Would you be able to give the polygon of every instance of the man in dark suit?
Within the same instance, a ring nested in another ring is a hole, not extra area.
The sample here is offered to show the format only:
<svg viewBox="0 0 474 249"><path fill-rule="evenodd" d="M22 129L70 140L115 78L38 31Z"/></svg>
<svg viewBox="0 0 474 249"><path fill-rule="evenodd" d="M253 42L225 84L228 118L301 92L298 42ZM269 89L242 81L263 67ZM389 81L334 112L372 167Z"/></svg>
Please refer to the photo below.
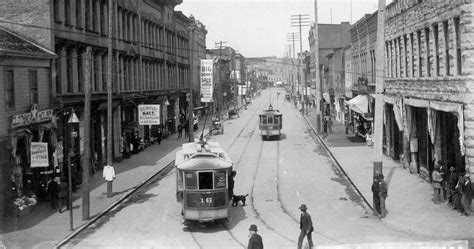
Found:
<svg viewBox="0 0 474 249"><path fill-rule="evenodd" d="M252 224L249 229L250 237L247 249L262 249L264 248L263 243L261 236L257 234L257 226L254 224Z"/></svg>
<svg viewBox="0 0 474 249"><path fill-rule="evenodd" d="M314 231L311 217L306 211L307 209L306 204L302 204L299 208L300 209L302 213L300 219L300 228L301 230L298 241L298 247L296 248L301 249L302 247L303 241L305 236L306 236L308 241L309 247L310 249L313 248L312 234L310 234Z"/></svg>

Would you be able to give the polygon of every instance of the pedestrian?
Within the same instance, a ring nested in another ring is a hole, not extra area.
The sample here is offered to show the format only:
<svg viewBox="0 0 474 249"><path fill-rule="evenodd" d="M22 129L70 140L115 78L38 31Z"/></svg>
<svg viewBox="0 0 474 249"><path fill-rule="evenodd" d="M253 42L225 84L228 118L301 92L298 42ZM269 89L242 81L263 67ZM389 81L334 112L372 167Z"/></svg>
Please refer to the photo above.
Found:
<svg viewBox="0 0 474 249"><path fill-rule="evenodd" d="M373 195L373 215L378 217L379 216L381 212L380 207L379 186L379 180L377 176L376 175L373 179L372 187L371 188Z"/></svg>
<svg viewBox="0 0 474 249"><path fill-rule="evenodd" d="M162 133L161 129L158 129L157 135L157 139L159 146L161 143L162 137Z"/></svg>
<svg viewBox="0 0 474 249"><path fill-rule="evenodd" d="M441 177L441 200L442 202L446 201L447 197L447 170L445 166L441 160L438 160L437 163L439 166L438 172L440 173Z"/></svg>
<svg viewBox="0 0 474 249"><path fill-rule="evenodd" d="M249 229L250 238L249 241L247 248L248 249L262 249L264 248L262 238L258 233L257 235L257 226L254 224L252 224Z"/></svg>
<svg viewBox="0 0 474 249"><path fill-rule="evenodd" d="M458 180L456 172L454 167L452 165L449 169L449 174L447 178L447 189L448 205L453 206L454 206L454 193L456 190L456 185Z"/></svg>
<svg viewBox="0 0 474 249"><path fill-rule="evenodd" d="M52 209L56 209L57 208L58 200L59 187L57 183L54 178L55 177L50 177L50 178L47 184L47 190L51 206Z"/></svg>
<svg viewBox="0 0 474 249"><path fill-rule="evenodd" d="M440 165L436 164L432 173L432 185L434 190L433 201L437 204L439 204L441 201L441 187L442 177L440 173L439 172L439 166Z"/></svg>
<svg viewBox="0 0 474 249"><path fill-rule="evenodd" d="M328 119L328 129L329 133L332 133L332 128L333 122L330 116Z"/></svg>
<svg viewBox="0 0 474 249"><path fill-rule="evenodd" d="M183 127L181 123L177 125L179 126L177 127L178 131L178 138L181 138L182 137L182 133Z"/></svg>
<svg viewBox="0 0 474 249"><path fill-rule="evenodd" d="M228 178L228 189L229 199L232 199L233 194L234 184L235 183L234 179L236 175L236 171L232 171Z"/></svg>
<svg viewBox="0 0 474 249"><path fill-rule="evenodd" d="M384 175L383 174L379 174L379 189L380 207L380 213L379 218L383 218L385 217L387 213L385 205L385 201L388 196L388 189L387 184L384 179Z"/></svg>
<svg viewBox="0 0 474 249"><path fill-rule="evenodd" d="M302 211L300 218L300 234L298 240L298 247L296 248L301 249L302 247L303 241L305 236L306 236L308 241L309 247L310 249L313 248L312 234L311 234L314 230L312 220L310 215L306 212L307 208L306 204L300 204L302 205L298 208Z"/></svg>
<svg viewBox="0 0 474 249"><path fill-rule="evenodd" d="M188 137L189 136L188 131L189 133L189 124L188 120L186 120L183 126L184 130L184 138Z"/></svg>
<svg viewBox="0 0 474 249"><path fill-rule="evenodd" d="M470 208L472 201L472 189L470 177L466 174L467 175L463 177L463 181L461 183L460 189L462 194L461 201L463 209L463 215L468 216L470 215Z"/></svg>
<svg viewBox="0 0 474 249"><path fill-rule="evenodd" d="M67 211L70 207L69 206L69 192L68 185L65 178L61 178L61 179L58 177L55 178L59 186L59 190L58 197L59 201L58 208L59 213L62 213L62 209L63 205L65 205Z"/></svg>
<svg viewBox="0 0 474 249"><path fill-rule="evenodd" d="M323 122L323 129L324 133L327 133L328 129L328 122L326 118L325 118Z"/></svg>

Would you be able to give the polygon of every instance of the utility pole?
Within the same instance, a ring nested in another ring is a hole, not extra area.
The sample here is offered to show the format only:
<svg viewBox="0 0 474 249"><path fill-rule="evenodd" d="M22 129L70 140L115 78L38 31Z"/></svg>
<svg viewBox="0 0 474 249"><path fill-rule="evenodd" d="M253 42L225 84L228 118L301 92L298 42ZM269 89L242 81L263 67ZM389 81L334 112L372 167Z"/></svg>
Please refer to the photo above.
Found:
<svg viewBox="0 0 474 249"><path fill-rule="evenodd" d="M376 55L376 79L375 102L374 129L374 150L373 175L375 176L382 173L383 167L382 161L383 157L382 156L383 146L382 142L383 132L383 110L384 102L383 104L384 78L384 40L385 8L385 0L379 0L378 3L377 34Z"/></svg>
<svg viewBox="0 0 474 249"><path fill-rule="evenodd" d="M107 165L112 167L112 152L113 146L112 139L113 141L112 131L113 133L112 121L113 117L112 112L113 112L112 105L112 49L112 35L113 31L112 27L113 23L113 0L108 0L108 13L109 11L108 20L108 45L107 68ZM110 198L112 197L112 181L107 181L107 197Z"/></svg>
<svg viewBox="0 0 474 249"><path fill-rule="evenodd" d="M82 178L82 220L89 220L90 216L90 172L89 172L91 164L90 143L90 129L91 117L90 119L91 111L91 62L92 58L91 53L92 49L89 45L86 50L85 75L85 83L84 90L85 94L84 113L84 151L82 159L82 167L83 171Z"/></svg>
<svg viewBox="0 0 474 249"><path fill-rule="evenodd" d="M310 22L309 15L307 14L299 14L297 15L291 15L291 26L294 27L299 27L300 47L300 57L299 55L298 58L298 82L299 84L303 83L304 91L304 96L302 106L303 110L303 114L304 114L306 109L306 113L307 115L308 104L306 99L307 97L307 93L306 82L301 82L303 77L301 76L300 75L301 63L302 49L302 27L310 26Z"/></svg>
<svg viewBox="0 0 474 249"><path fill-rule="evenodd" d="M295 51L295 41L300 41L301 36L296 33L293 32L291 33L287 33L287 41L291 41L292 43L292 48L293 54L291 54L291 47L290 50L290 55L292 67L291 72L291 80L292 90L291 92L293 96L294 94L295 85L293 72L294 68L294 60L292 59L296 58ZM295 35L296 34L296 37Z"/></svg>
<svg viewBox="0 0 474 249"><path fill-rule="evenodd" d="M314 0L315 13L314 30L313 32L314 36L314 42L315 52L314 56L315 64L315 73L316 87L316 106L317 104L316 110L317 130L318 134L321 134L322 120L322 114L321 116L322 108L322 83L320 79L319 58L319 38L318 19L318 15L317 0Z"/></svg>
<svg viewBox="0 0 474 249"><path fill-rule="evenodd" d="M194 74L194 50L195 46L194 45L195 41L194 37L195 25L193 22L189 28L191 33L190 46L190 73L191 77L189 77L189 89L190 93L188 105L189 105L188 121L189 133L189 142L194 142L194 133L193 129L194 123L194 117L193 113L194 109L194 90L193 92L194 86L193 76Z"/></svg>
<svg viewBox="0 0 474 249"><path fill-rule="evenodd" d="M215 43L215 46L219 45L219 57L217 62L218 64L218 70L219 82L219 86L222 92L223 86L221 76L221 66L220 62L222 55L222 45L228 42L224 41L220 41ZM219 118L220 118L222 110L222 107L218 105L219 109L219 114L218 112ZM223 99L223 103L225 101L224 97Z"/></svg>

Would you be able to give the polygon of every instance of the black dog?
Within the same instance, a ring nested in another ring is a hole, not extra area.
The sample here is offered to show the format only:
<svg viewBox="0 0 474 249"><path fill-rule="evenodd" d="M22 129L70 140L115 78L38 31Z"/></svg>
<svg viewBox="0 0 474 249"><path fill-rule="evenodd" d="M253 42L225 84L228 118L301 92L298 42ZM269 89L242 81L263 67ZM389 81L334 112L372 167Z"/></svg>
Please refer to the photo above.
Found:
<svg viewBox="0 0 474 249"><path fill-rule="evenodd" d="M246 200L246 196L247 198L248 194L244 195L233 195L232 198L233 201L232 206L236 207L238 204L240 200L242 202L242 206L245 206Z"/></svg>

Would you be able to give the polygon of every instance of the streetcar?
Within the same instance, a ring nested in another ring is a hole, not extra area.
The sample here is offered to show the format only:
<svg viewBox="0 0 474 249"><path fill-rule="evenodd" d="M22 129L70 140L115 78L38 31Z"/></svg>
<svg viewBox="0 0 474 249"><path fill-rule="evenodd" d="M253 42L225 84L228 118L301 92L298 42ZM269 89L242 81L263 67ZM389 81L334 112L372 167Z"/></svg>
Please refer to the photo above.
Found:
<svg viewBox="0 0 474 249"><path fill-rule="evenodd" d="M226 222L230 219L229 215L228 204L231 197L228 190L229 186L228 180L230 177L233 167L233 163L229 156L217 142L201 139L194 142L183 144L181 149L176 154L175 163L176 169L176 193L177 201L182 204L182 216L184 220L184 225L203 224L209 222Z"/></svg>
<svg viewBox="0 0 474 249"><path fill-rule="evenodd" d="M260 114L259 115L259 128L261 132L261 135L263 140L268 139L271 137L276 137L280 138L281 134L282 124L282 115L279 111L279 110L273 108L271 104L270 103L269 107Z"/></svg>

